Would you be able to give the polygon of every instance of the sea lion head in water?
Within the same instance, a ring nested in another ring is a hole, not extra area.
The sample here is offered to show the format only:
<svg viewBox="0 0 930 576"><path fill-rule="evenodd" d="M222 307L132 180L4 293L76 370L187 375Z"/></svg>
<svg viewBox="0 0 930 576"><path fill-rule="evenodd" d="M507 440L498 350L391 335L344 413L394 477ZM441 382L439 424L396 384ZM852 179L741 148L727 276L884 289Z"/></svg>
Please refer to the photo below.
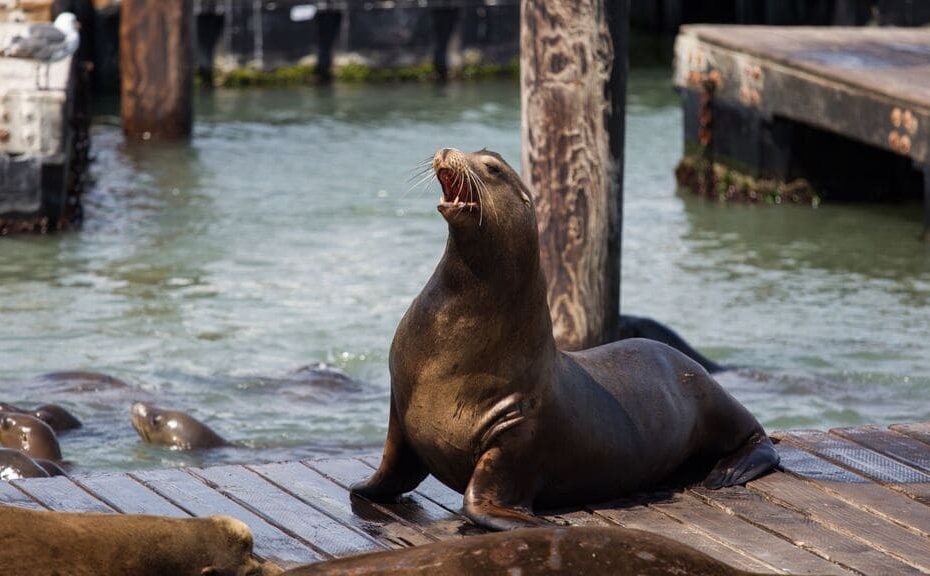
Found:
<svg viewBox="0 0 930 576"><path fill-rule="evenodd" d="M169 446L173 449L184 450L219 447L229 445L224 439L207 426L184 412L160 409L150 404L142 402L136 402L131 407L131 423L139 435L145 442Z"/></svg>
<svg viewBox="0 0 930 576"><path fill-rule="evenodd" d="M382 463L372 477L351 487L353 493L374 500L389 500L414 489L428 474L463 494L463 512L479 526L496 530L545 525L531 510L584 505L668 486L681 486L700 479L710 488L744 483L774 468L779 456L758 421L697 363L668 345L642 339L624 340L577 352L561 352L555 344L533 201L519 176L495 153L484 150L469 154L444 148L434 155L431 166L443 189L438 210L448 223L449 235L441 261L398 325L390 351L391 405Z"/></svg>
<svg viewBox="0 0 930 576"><path fill-rule="evenodd" d="M70 412L61 406L54 404L48 404L42 405L32 410L26 410L18 407L12 404L4 403L0 403L0 412L6 412L24 414L28 414L41 420L47 424L57 433L63 432L81 427L82 423Z"/></svg>
<svg viewBox="0 0 930 576"><path fill-rule="evenodd" d="M13 413L0 413L0 445L18 450L31 457L56 461L60 461L62 457L58 441L53 430L44 422L30 415Z"/></svg>

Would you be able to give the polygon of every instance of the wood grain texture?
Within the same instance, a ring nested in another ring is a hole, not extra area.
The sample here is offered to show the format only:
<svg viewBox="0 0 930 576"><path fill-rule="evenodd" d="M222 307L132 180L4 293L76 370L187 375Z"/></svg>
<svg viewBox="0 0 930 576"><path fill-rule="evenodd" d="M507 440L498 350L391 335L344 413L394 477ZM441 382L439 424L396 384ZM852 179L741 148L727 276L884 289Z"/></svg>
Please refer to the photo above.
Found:
<svg viewBox="0 0 930 576"><path fill-rule="evenodd" d="M890 426L890 429L901 434L909 436L930 446L930 423L926 422L919 423L915 423L897 424Z"/></svg>
<svg viewBox="0 0 930 576"><path fill-rule="evenodd" d="M788 473L811 482L820 489L826 491L847 502L870 512L876 514L924 536L930 537L930 511L921 506L916 505L911 498L871 481L863 476L836 465L804 450L783 442L776 446L781 458L781 464Z"/></svg>
<svg viewBox="0 0 930 576"><path fill-rule="evenodd" d="M286 462L253 466L249 468L288 492L345 524L363 532L392 548L399 548L431 543L437 540L414 525L406 523L359 498L352 498L347 490L314 470L297 462Z"/></svg>
<svg viewBox="0 0 930 576"><path fill-rule="evenodd" d="M930 474L930 450L923 442L881 427L873 425L854 428L839 428L831 430L831 434L837 435L890 457L909 466Z"/></svg>
<svg viewBox="0 0 930 576"><path fill-rule="evenodd" d="M129 476L121 473L106 473L80 476L71 478L74 482L82 486L108 505L120 512L135 514L148 514L180 518L189 517L189 514Z"/></svg>
<svg viewBox="0 0 930 576"><path fill-rule="evenodd" d="M270 523L299 538L327 556L338 557L378 550L387 548L369 536L345 525L283 491L257 474L241 466L236 465L191 470L192 473L205 480L212 486L262 517Z"/></svg>
<svg viewBox="0 0 930 576"><path fill-rule="evenodd" d="M120 12L120 49L121 113L124 131L130 139L137 140L186 138L190 135L192 126L193 61L192 42L193 10L192 0L122 0Z"/></svg>
<svg viewBox="0 0 930 576"><path fill-rule="evenodd" d="M64 476L59 476L48 478L37 478L25 480L18 480L11 482L49 509L62 512L90 512L111 513L115 510L91 495Z"/></svg>
<svg viewBox="0 0 930 576"><path fill-rule="evenodd" d="M13 486L10 482L0 481L0 504L5 505L41 510L47 509L34 499L28 496L22 491Z"/></svg>
<svg viewBox="0 0 930 576"><path fill-rule="evenodd" d="M255 553L262 558L273 561L283 567L291 567L321 560L322 556L250 511L209 487L200 480L182 470L153 470L130 473L132 476L194 516L227 515L242 521L251 529L255 542Z"/></svg>
<svg viewBox="0 0 930 576"><path fill-rule="evenodd" d="M405 521L419 526L440 540L462 537L468 533L474 533L475 527L465 517L452 513L416 491L400 498L395 503L377 503L375 506ZM362 461L354 459L333 459L329 460L318 460L304 463L348 489L351 484L366 479L373 473L374 469Z"/></svg>
<svg viewBox="0 0 930 576"><path fill-rule="evenodd" d="M923 574L920 570L860 541L852 539L813 519L801 512L777 505L757 492L738 486L719 490L695 489L692 493L727 513L747 521L825 559L864 574L892 573L897 574Z"/></svg>
<svg viewBox="0 0 930 576"><path fill-rule="evenodd" d="M576 350L600 344L615 338L619 313L621 211L622 207L622 168L626 69L627 3L604 0L581 0L577 2L538 2L521 1L521 120L523 177L533 193L540 233L541 263L546 274L554 335L561 349Z"/></svg>

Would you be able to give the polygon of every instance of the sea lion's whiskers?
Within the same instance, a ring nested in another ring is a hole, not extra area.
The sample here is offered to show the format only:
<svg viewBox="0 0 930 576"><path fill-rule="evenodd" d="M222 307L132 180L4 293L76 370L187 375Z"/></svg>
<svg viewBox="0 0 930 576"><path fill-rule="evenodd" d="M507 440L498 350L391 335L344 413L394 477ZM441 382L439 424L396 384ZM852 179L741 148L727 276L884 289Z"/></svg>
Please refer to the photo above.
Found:
<svg viewBox="0 0 930 576"><path fill-rule="evenodd" d="M424 191L429 189L431 181L435 175L431 170L427 173L422 174L419 180L409 186L403 195L406 196L406 194L413 190L422 186Z"/></svg>
<svg viewBox="0 0 930 576"><path fill-rule="evenodd" d="M486 185L477 173L476 173L469 167L472 176L476 184L475 188L479 198L479 203L481 210L479 221L483 218L483 208L487 200L488 203L489 213L492 218L496 218L496 210L493 197L488 191Z"/></svg>
<svg viewBox="0 0 930 576"><path fill-rule="evenodd" d="M484 204L481 190L477 176L471 167L467 165L466 170L466 175L469 181L469 202L474 202L474 195L477 195L479 208L479 226L481 226L483 222L483 204Z"/></svg>

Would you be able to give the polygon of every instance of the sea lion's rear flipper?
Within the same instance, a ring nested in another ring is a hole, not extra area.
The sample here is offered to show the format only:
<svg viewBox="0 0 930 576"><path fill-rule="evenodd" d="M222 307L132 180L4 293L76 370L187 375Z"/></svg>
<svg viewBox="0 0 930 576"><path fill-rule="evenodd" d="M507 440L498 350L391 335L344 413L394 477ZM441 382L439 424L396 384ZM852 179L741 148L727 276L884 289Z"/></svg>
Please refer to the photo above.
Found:
<svg viewBox="0 0 930 576"><path fill-rule="evenodd" d="M547 521L533 515L529 504L532 500L532 482L522 481L512 465L506 461L500 448L492 448L479 459L465 493L463 509L466 516L480 526L490 530L501 531L550 525Z"/></svg>
<svg viewBox="0 0 930 576"><path fill-rule="evenodd" d="M764 433L758 432L749 438L744 445L732 453L720 459L702 483L704 487L715 489L745 483L775 468L779 462L779 456L772 442Z"/></svg>

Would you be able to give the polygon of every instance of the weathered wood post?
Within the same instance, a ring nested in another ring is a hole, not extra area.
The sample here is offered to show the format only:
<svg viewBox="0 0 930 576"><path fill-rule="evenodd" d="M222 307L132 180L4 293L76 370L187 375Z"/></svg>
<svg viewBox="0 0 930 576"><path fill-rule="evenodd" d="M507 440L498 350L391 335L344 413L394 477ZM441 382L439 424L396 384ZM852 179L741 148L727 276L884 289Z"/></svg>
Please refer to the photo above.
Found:
<svg viewBox="0 0 930 576"><path fill-rule="evenodd" d="M131 139L138 140L187 138L190 134L192 126L192 85L194 64L192 50L192 0L122 0L120 19L120 35L121 113L125 133Z"/></svg>
<svg viewBox="0 0 930 576"><path fill-rule="evenodd" d="M927 242L930 242L930 165L925 166L923 171L924 177L924 185L923 190L924 196L923 216L924 231L923 229L922 239Z"/></svg>
<svg viewBox="0 0 930 576"><path fill-rule="evenodd" d="M521 0L521 42L522 166L524 177L533 190L539 222L542 264L548 279L554 334L562 349L582 349L616 338L620 301L622 194L625 96L626 90L629 0L580 0L576 2L541 2Z"/></svg>
<svg viewBox="0 0 930 576"><path fill-rule="evenodd" d="M342 11L322 11L316 14L318 29L318 57L315 73L318 79L323 82L328 82L332 80L332 71L335 41L339 34L343 17Z"/></svg>
<svg viewBox="0 0 930 576"><path fill-rule="evenodd" d="M430 8L431 33L433 45L433 64L437 77L441 81L447 80L449 71L448 54L449 45L459 17L459 9L454 7Z"/></svg>

